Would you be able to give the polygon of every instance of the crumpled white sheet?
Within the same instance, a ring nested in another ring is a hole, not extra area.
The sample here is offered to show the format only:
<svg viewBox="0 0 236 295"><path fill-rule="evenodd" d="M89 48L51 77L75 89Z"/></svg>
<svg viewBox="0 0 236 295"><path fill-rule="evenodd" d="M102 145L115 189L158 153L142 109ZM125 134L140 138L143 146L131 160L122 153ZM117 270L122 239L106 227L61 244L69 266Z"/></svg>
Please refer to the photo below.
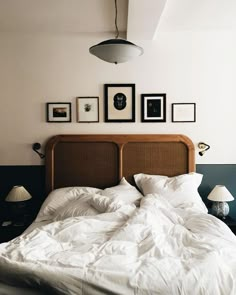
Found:
<svg viewBox="0 0 236 295"><path fill-rule="evenodd" d="M52 223L34 230L0 246L0 280L10 284L22 286L31 286L39 289L45 290L46 294L122 294L127 295L132 294L145 295L149 294L194 295L236 295L236 237L224 223L213 216L190 209L173 208L165 199L156 195L148 195L142 199L139 209L127 205L114 212L105 213L94 216L70 218Z"/></svg>

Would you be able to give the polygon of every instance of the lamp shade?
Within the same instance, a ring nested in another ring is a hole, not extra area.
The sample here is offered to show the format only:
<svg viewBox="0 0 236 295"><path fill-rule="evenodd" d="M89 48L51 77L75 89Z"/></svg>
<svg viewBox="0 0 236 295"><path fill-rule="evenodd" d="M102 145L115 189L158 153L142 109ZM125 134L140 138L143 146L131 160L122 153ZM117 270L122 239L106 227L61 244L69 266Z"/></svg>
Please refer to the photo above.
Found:
<svg viewBox="0 0 236 295"><path fill-rule="evenodd" d="M224 202L233 201L234 199L234 197L232 195L225 186L221 185L216 185L210 193L207 198L212 201L219 202Z"/></svg>
<svg viewBox="0 0 236 295"><path fill-rule="evenodd" d="M5 201L10 202L19 202L28 200L32 198L32 197L26 189L22 186L14 186L9 193L6 198Z"/></svg>
<svg viewBox="0 0 236 295"><path fill-rule="evenodd" d="M99 58L107 62L116 64L118 63L122 63L126 62L135 57L137 57L143 54L143 49L140 47L126 40L122 39L109 39L91 47L90 46L89 52Z"/></svg>

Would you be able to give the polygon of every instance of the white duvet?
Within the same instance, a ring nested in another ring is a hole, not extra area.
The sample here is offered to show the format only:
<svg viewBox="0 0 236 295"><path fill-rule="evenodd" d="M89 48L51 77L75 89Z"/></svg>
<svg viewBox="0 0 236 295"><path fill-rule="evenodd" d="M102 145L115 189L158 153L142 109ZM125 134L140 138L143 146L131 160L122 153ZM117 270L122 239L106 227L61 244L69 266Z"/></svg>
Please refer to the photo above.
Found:
<svg viewBox="0 0 236 295"><path fill-rule="evenodd" d="M51 223L13 240L11 242L0 245L0 280L6 283L22 286L29 286L41 290L43 294L74 294L78 295L113 294L135 294L192 295L196 294L225 295L236 295L236 237L225 224L213 216L190 209L173 208L165 199L155 195L149 195L141 200L140 208L126 205L113 212L105 213L89 217L74 217Z"/></svg>

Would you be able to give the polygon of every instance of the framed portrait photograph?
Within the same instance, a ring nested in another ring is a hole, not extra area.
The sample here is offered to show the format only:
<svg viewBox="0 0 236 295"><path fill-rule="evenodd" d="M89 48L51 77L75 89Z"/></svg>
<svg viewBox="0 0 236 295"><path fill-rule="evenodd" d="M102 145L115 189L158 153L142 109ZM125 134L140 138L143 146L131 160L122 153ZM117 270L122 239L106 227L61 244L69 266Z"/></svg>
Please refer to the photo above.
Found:
<svg viewBox="0 0 236 295"><path fill-rule="evenodd" d="M63 102L56 103L52 102L54 103L49 102L51 103L46 103L46 108L47 122L59 122L57 123L64 122L71 122L71 103L61 103Z"/></svg>
<svg viewBox="0 0 236 295"><path fill-rule="evenodd" d="M104 115L105 113L105 122L135 122L135 84L104 84L104 96L105 100L104 102L105 110Z"/></svg>
<svg viewBox="0 0 236 295"><path fill-rule="evenodd" d="M144 122L166 122L166 94L141 94L141 121Z"/></svg>
<svg viewBox="0 0 236 295"><path fill-rule="evenodd" d="M196 103L173 103L172 106L172 122L178 122L182 123L191 122L196 122Z"/></svg>
<svg viewBox="0 0 236 295"><path fill-rule="evenodd" d="M77 122L83 123L94 122L99 122L99 98L97 97L78 97L76 98L77 114Z"/></svg>

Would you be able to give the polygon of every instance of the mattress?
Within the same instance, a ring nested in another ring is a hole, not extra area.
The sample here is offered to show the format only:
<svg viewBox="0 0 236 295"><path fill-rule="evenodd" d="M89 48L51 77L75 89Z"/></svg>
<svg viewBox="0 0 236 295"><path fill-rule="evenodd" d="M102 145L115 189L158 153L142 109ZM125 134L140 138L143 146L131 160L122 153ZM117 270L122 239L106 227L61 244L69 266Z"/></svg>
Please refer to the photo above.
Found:
<svg viewBox="0 0 236 295"><path fill-rule="evenodd" d="M5 249L3 243L0 248L1 253L0 266L4 271L4 280L14 284L16 277L18 286L29 284L30 288L40 287L43 294L68 294L72 295L99 294L179 294L183 295L194 294L209 294L220 295L224 289L226 295L235 294L236 290L235 278L236 274L236 238L227 226L215 217L205 213L173 207L164 199L159 196L157 201L156 195L147 195L141 203L139 208L130 205L116 206L103 213L92 216L74 217L58 220L36 228L11 242ZM5 294L18 294L26 290L17 288L17 293L11 288L7 288Z"/></svg>
<svg viewBox="0 0 236 295"><path fill-rule="evenodd" d="M0 280L6 284L14 287L1 286L3 294L27 294L25 288L29 294L85 295L117 294L122 295L172 294L177 295L236 295L236 238L226 224L208 213L205 205L202 201L197 189L202 179L202 175L194 173L169 178L164 176L152 176L143 174L133 175L140 192L123 178L119 185L102 190L88 187L77 187L61 188L50 193L41 208L35 221L22 235L11 241L0 245Z"/></svg>

